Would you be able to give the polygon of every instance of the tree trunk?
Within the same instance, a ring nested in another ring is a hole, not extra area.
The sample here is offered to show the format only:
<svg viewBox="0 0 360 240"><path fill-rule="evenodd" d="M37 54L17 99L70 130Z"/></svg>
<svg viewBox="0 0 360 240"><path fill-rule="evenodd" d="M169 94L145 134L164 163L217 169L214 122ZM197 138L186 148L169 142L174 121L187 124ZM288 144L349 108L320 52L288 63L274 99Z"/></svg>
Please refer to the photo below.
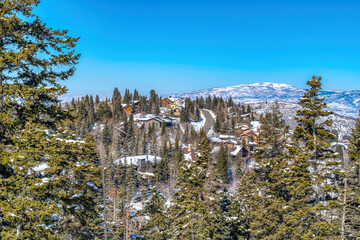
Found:
<svg viewBox="0 0 360 240"><path fill-rule="evenodd" d="M104 227L104 239L107 240L107 220L106 203L106 192L105 175L105 164L104 159L105 158L101 157L102 168L102 172L103 190L103 209Z"/></svg>
<svg viewBox="0 0 360 240"><path fill-rule="evenodd" d="M345 240L345 228L346 214L347 208L346 210L347 198L347 177L345 177L344 182L344 192L343 203L343 207L341 223L341 240Z"/></svg>

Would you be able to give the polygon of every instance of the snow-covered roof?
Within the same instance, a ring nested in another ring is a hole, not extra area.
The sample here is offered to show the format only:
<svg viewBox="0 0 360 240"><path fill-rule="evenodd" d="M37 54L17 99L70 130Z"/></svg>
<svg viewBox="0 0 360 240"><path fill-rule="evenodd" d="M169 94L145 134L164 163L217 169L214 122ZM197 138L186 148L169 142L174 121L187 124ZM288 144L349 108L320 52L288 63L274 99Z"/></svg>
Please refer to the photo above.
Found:
<svg viewBox="0 0 360 240"><path fill-rule="evenodd" d="M211 153L215 153L219 152L220 148L220 146L215 146L211 151Z"/></svg>
<svg viewBox="0 0 360 240"><path fill-rule="evenodd" d="M236 147L234 151L231 152L231 155L235 156L240 152L243 147L242 145L237 145L234 147Z"/></svg>
<svg viewBox="0 0 360 240"><path fill-rule="evenodd" d="M236 139L236 137L231 135L219 135L219 138L222 139Z"/></svg>
<svg viewBox="0 0 360 240"><path fill-rule="evenodd" d="M32 171L41 172L45 170L45 169L49 167L47 163L43 163L39 164L39 165L32 168L34 170Z"/></svg>
<svg viewBox="0 0 360 240"><path fill-rule="evenodd" d="M151 155L139 155L137 156L130 156L122 158L115 160L116 165L117 164L120 162L124 165L138 165L141 161L145 161L145 162L149 161L151 162L160 161L161 159L162 158L157 156Z"/></svg>

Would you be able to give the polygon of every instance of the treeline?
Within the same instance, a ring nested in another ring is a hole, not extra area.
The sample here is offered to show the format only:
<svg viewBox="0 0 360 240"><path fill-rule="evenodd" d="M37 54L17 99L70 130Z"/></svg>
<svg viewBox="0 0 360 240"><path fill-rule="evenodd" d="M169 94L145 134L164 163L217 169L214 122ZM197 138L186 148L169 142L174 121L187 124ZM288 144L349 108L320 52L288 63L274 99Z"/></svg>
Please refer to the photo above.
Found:
<svg viewBox="0 0 360 240"><path fill-rule="evenodd" d="M64 109L69 111L76 116L75 121L69 121L67 127L75 131L80 136L84 136L89 135L96 123L104 123L109 122L116 124L121 122L125 124L129 121L132 115L137 113L146 114L163 115L160 113L162 98L153 90L150 91L150 97L139 95L138 91L135 89L133 93L126 89L123 98L117 87L115 88L112 97L101 100L98 95L86 95L76 99L74 98L69 102L59 105ZM214 96L209 96L205 99L202 97L193 99L188 98L184 99L184 106L179 117L181 123L187 123L192 121L196 122L200 121L200 109L207 109L212 111L217 116L214 127L214 131L218 133L234 133L234 129L237 123L241 122L245 118L241 116L251 113L250 105L234 104L232 98L225 100L223 98ZM123 107L128 104L132 106L133 111L129 113L124 112Z"/></svg>

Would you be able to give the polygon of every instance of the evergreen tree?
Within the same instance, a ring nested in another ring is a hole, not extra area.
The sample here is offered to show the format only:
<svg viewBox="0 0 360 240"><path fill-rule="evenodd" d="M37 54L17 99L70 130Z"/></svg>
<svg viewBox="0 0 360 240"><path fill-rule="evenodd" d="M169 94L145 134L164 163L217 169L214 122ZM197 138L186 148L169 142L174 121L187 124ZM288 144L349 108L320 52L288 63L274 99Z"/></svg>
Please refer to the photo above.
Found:
<svg viewBox="0 0 360 240"><path fill-rule="evenodd" d="M244 211L249 229L249 237L257 239L285 239L287 236L283 229L284 217L287 213L288 190L284 176L284 170L288 168L288 158L285 154L286 145L285 136L288 129L283 120L277 104L272 109L272 111L265 114L265 117L261 118L261 138L267 143L257 148L254 155L255 159L252 169L245 174L239 185L238 194L237 199L241 198L241 204L248 207Z"/></svg>
<svg viewBox="0 0 360 240"><path fill-rule="evenodd" d="M176 191L174 199L174 204L171 210L171 232L172 238L179 239L206 239L206 234L204 231L204 226L203 217L205 216L206 210L204 190L204 186L207 179L207 166L209 163L210 152L209 141L206 136L202 136L199 146L199 156L193 161L183 161L176 185Z"/></svg>
<svg viewBox="0 0 360 240"><path fill-rule="evenodd" d="M156 187L151 187L150 197L146 203L145 207L143 211L149 219L144 225L142 232L146 239L163 240L169 239L168 236L168 229L169 225L166 214L165 203L165 197L158 191Z"/></svg>
<svg viewBox="0 0 360 240"><path fill-rule="evenodd" d="M163 121L161 124L161 135L163 136L165 134L166 128L166 123Z"/></svg>
<svg viewBox="0 0 360 240"><path fill-rule="evenodd" d="M67 235L74 239L86 239L95 237L92 225L98 215L97 202L98 191L100 186L97 154L92 144L80 141L60 126L62 120L70 119L70 112L61 110L58 97L66 92L66 88L58 84L62 80L66 80L74 74L76 65L80 56L74 52L74 48L78 39L68 36L66 30L54 30L41 22L40 18L33 13L33 8L41 2L36 0L29 1L15 0L0 2L0 57L0 149L0 175L0 228L2 239L59 239Z"/></svg>
<svg viewBox="0 0 360 240"><path fill-rule="evenodd" d="M66 30L54 30L46 26L33 12L33 8L40 3L36 0L30 1L23 1L17 0L9 2L0 2L0 24L1 22L0 49L1 62L0 69L0 142L7 142L17 128L23 128L28 119L32 119L36 122L55 128L57 120L68 118L68 112L61 110L56 104L58 101L57 97L66 92L66 88L60 85L58 82L67 79L74 74L76 65L80 56L73 51L78 39L68 36Z"/></svg>
<svg viewBox="0 0 360 240"><path fill-rule="evenodd" d="M97 218L98 212L97 206L100 195L99 161L93 144L84 141L73 139L70 133L61 129L62 133L54 133L47 131L39 124L28 122L25 129L12 138L14 144L5 151L1 151L1 159L6 165L11 164L11 175L0 180L0 190L1 196L0 201L1 217L0 222L2 239L58 239L62 236L67 235L77 239L94 238L96 234L92 225Z"/></svg>
<svg viewBox="0 0 360 240"><path fill-rule="evenodd" d="M197 105L195 112L195 121L200 121L201 117L201 114L198 106Z"/></svg>
<svg viewBox="0 0 360 240"><path fill-rule="evenodd" d="M113 94L112 101L113 113L113 117L116 119L121 119L123 112L121 101L121 95L118 89L119 88L115 88Z"/></svg>
<svg viewBox="0 0 360 240"><path fill-rule="evenodd" d="M221 129L220 120L219 119L221 118L217 117L214 124L214 131L218 133L218 131L219 133ZM219 116L218 114L217 116Z"/></svg>
<svg viewBox="0 0 360 240"><path fill-rule="evenodd" d="M112 116L112 112L110 107L107 102L108 101L103 101L98 104L96 112L96 115L99 121L102 121L106 119L110 119Z"/></svg>
<svg viewBox="0 0 360 240"><path fill-rule="evenodd" d="M216 169L216 171L218 176L221 180L222 183L228 184L230 180L229 177L229 166L228 157L227 148L225 149L222 144L221 146L217 156Z"/></svg>
<svg viewBox="0 0 360 240"><path fill-rule="evenodd" d="M133 98L134 102L135 101L140 99L139 94L136 88L134 91Z"/></svg>
<svg viewBox="0 0 360 240"><path fill-rule="evenodd" d="M187 111L184 109L182 109L180 115L180 122L182 123L189 122L189 117Z"/></svg>
<svg viewBox="0 0 360 240"><path fill-rule="evenodd" d="M125 104L129 104L131 100L131 97L129 89L126 89L125 92L123 99L123 103Z"/></svg>
<svg viewBox="0 0 360 240"><path fill-rule="evenodd" d="M234 105L234 103L232 98L230 95L230 98L228 100L228 105L229 107L233 107Z"/></svg>
<svg viewBox="0 0 360 240"><path fill-rule="evenodd" d="M98 105L100 103L100 99L98 95L96 95L95 100L95 105Z"/></svg>
<svg viewBox="0 0 360 240"><path fill-rule="evenodd" d="M301 109L298 110L296 119L298 124L294 131L294 136L300 147L296 150L297 154L288 174L290 183L291 197L293 198L289 204L294 208L292 215L288 220L292 229L297 231L295 235L317 238L334 238L338 235L339 231L338 225L334 222L332 208L336 207L337 202L338 190L336 176L340 175L340 162L335 159L335 156L330 149L330 142L336 138L328 129L332 124L332 120L328 118L332 113L331 111L326 111L326 104L323 98L319 97L319 92L321 89L321 77L314 76L306 83L310 88L306 90L299 102ZM302 189L296 193L294 189Z"/></svg>
<svg viewBox="0 0 360 240"><path fill-rule="evenodd" d="M360 119L359 117L352 132L349 141L350 142L349 147L348 153L349 157L344 158L344 169L345 175L343 178L343 184L341 198L342 205L341 216L341 239L356 239L360 234L360 225L359 227L360 219ZM360 111L358 116L360 117Z"/></svg>
<svg viewBox="0 0 360 240"><path fill-rule="evenodd" d="M102 141L105 147L107 147L111 144L112 140L112 135L110 130L107 124L106 123L102 132Z"/></svg>

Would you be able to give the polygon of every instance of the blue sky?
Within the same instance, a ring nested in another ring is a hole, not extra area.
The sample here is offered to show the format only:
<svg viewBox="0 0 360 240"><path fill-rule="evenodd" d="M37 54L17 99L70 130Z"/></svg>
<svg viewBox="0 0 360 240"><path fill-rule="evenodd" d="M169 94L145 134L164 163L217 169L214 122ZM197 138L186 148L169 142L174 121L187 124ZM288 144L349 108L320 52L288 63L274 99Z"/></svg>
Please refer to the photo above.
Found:
<svg viewBox="0 0 360 240"><path fill-rule="evenodd" d="M151 88L163 94L182 92L214 87L260 82L269 82L286 83L302 88L307 87L305 83L313 74L322 75L324 79L324 89L360 89L360 1L335 1L331 0L321 1L239 0L235 1L225 0L212 1L186 0L126 0L43 0L35 11L50 27L70 30L70 35L81 37L77 49L82 55L78 69L74 77L66 82L71 94L86 93L111 93L114 87L132 89L136 88L142 93L147 93Z"/></svg>

